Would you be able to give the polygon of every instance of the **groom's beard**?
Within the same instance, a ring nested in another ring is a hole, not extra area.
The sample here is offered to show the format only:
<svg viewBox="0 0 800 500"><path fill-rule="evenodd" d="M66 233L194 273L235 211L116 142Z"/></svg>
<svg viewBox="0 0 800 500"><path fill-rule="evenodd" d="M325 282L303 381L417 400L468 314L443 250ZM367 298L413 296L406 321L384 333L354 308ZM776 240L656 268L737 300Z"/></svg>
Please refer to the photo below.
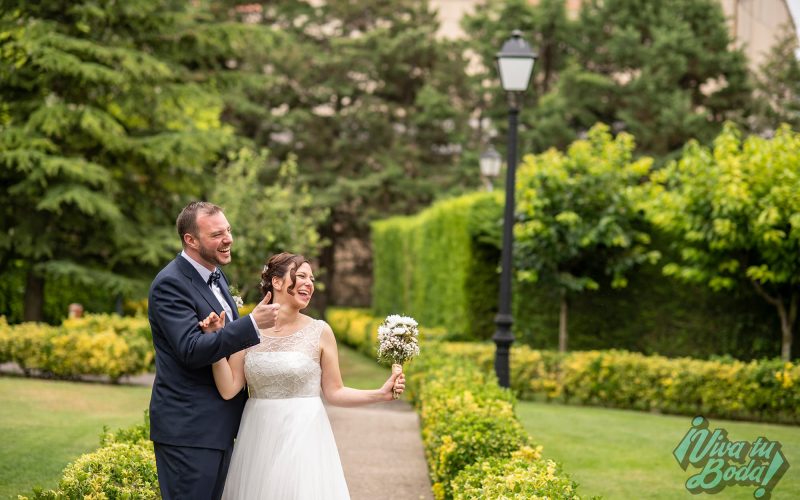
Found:
<svg viewBox="0 0 800 500"><path fill-rule="evenodd" d="M210 249L202 245L201 245L199 249L199 253L201 257L208 262L214 264L215 266L220 267L230 263L231 259L230 254L231 256L230 250L227 255L227 259L221 261L219 255L217 252L216 248Z"/></svg>

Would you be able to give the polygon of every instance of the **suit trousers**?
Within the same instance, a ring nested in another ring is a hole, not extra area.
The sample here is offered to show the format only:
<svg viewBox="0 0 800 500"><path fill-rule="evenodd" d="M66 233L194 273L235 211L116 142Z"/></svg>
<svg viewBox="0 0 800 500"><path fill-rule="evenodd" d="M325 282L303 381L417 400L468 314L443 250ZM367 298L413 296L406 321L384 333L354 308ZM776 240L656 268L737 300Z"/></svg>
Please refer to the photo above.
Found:
<svg viewBox="0 0 800 500"><path fill-rule="evenodd" d="M225 481L233 450L233 444L224 450L167 445L160 443L154 443L157 470L162 499L167 500L219 500L223 492Z"/></svg>

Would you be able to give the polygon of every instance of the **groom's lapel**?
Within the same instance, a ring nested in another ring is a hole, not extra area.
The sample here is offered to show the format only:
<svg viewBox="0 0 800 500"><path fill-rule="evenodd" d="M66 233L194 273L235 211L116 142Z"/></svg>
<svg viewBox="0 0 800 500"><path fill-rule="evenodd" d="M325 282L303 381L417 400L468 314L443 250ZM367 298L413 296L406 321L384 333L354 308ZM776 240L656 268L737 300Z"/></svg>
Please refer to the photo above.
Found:
<svg viewBox="0 0 800 500"><path fill-rule="evenodd" d="M224 273L220 268L221 275L220 288L226 301L227 301L233 313L233 317L232 320L238 319L239 317L238 309L229 291L229 285L226 277Z"/></svg>
<svg viewBox="0 0 800 500"><path fill-rule="evenodd" d="M180 256L177 259L182 272L191 282L193 286L214 311L221 315L223 309L217 298L213 293L208 285L202 278L195 268L184 258Z"/></svg>

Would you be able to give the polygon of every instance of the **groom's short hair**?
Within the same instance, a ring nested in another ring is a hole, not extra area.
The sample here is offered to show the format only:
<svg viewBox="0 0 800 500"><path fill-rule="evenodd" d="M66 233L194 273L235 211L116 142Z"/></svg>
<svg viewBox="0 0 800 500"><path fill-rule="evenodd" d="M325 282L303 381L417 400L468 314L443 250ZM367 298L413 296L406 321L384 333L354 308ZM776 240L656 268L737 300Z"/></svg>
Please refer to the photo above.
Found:
<svg viewBox="0 0 800 500"><path fill-rule="evenodd" d="M187 233L197 237L198 229L197 218L198 214L209 215L213 215L219 212L222 212L222 208L212 203L203 201L194 201L185 206L178 216L176 222L176 226L179 237L183 247L184 243L183 235Z"/></svg>

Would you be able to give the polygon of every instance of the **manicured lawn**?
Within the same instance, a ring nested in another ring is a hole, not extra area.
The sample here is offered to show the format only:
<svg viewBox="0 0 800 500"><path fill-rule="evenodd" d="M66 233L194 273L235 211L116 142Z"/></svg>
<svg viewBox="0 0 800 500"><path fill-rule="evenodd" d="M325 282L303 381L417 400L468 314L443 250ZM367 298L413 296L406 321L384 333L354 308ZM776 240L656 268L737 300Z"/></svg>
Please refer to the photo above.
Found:
<svg viewBox="0 0 800 500"><path fill-rule="evenodd" d="M4 436L0 452L0 499L16 498L17 494L30 492L33 486L55 487L64 467L77 457L98 447L100 434L105 424L113 430L140 422L149 403L151 388L29 379L15 377L0 377L0 435ZM340 344L339 350L342 375L346 386L371 390L380 387L389 375L390 370Z"/></svg>
<svg viewBox="0 0 800 500"><path fill-rule="evenodd" d="M686 479L700 471L690 466L684 472L671 454L691 426L691 417L658 415L640 412L528 402L518 402L517 414L535 442L544 446L544 455L562 463L567 471L580 485L579 491L585 496L600 495L607 499L648 498L659 499L698 498L685 490ZM732 441L752 441L761 436L782 443L782 451L791 465L772 491L772 500L800 499L800 427L730 421L711 419L709 429L722 428L728 430L728 439ZM732 499L752 499L756 486L731 486L707 498Z"/></svg>
<svg viewBox="0 0 800 500"><path fill-rule="evenodd" d="M114 386L99 384L40 380L11 377L0 377L0 433L3 437L3 444L0 448L0 499L16 498L18 493L29 493L33 486L55 487L63 469L75 457L99 447L99 437L104 425L114 429L140 422L149 403L150 391L149 387Z"/></svg>

